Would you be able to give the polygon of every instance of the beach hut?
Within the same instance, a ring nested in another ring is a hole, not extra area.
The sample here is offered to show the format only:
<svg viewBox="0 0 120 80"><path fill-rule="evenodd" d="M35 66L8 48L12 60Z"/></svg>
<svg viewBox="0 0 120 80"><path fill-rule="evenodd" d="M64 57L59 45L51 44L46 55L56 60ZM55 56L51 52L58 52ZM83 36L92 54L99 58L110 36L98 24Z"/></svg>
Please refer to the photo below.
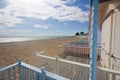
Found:
<svg viewBox="0 0 120 80"><path fill-rule="evenodd" d="M101 60L102 66L108 68L118 70L120 70L120 62L119 64L120 58L120 52L119 54L120 46L120 35L119 37L120 31L119 32L120 28L120 22L119 24L120 20L120 0L100 0L99 3L100 1L99 6L99 31L101 32L99 36L97 36L101 39L100 43L101 41ZM91 35L92 30L91 29L92 29L92 25L91 24L93 23L90 23L90 31L89 35L91 36L92 34ZM90 40L89 40L90 42L92 41ZM92 16L92 13L91 14ZM91 21L91 18L90 19Z"/></svg>

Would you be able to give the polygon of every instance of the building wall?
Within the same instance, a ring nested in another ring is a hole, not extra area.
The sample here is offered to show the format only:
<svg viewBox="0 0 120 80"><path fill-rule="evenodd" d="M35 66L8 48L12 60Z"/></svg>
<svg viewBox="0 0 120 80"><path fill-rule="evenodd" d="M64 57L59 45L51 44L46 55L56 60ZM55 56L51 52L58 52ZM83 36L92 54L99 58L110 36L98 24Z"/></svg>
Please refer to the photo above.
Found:
<svg viewBox="0 0 120 80"><path fill-rule="evenodd" d="M107 54L111 51L109 50L110 48L110 36L111 32L110 34L111 28L111 18L113 17L109 16L104 22L102 25L102 32L101 45L101 49L102 47L101 52L101 59L103 67L104 67L108 68L109 62L109 55Z"/></svg>
<svg viewBox="0 0 120 80"><path fill-rule="evenodd" d="M115 11L111 13L105 20L102 25L102 35L101 48L102 46L101 53L101 60L103 67L110 68L116 70L120 70L120 59L118 59L120 56L120 9L116 9L118 10L113 10ZM109 56L112 55L119 57L118 58L112 57Z"/></svg>
<svg viewBox="0 0 120 80"><path fill-rule="evenodd" d="M113 23L114 27L114 31L113 36L112 42L113 40L112 50L112 54L113 54L118 57L120 57L120 11L118 10L119 11L115 11L114 16L114 25ZM112 69L119 70L120 70L120 59L116 58L112 58L111 61L111 65Z"/></svg>

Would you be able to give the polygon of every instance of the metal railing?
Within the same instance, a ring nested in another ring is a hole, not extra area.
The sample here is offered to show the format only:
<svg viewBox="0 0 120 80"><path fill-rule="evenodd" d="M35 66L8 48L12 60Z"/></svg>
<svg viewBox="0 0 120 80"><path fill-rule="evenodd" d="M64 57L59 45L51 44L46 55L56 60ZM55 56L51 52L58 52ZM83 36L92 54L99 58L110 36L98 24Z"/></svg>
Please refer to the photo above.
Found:
<svg viewBox="0 0 120 80"><path fill-rule="evenodd" d="M59 75L62 76L69 78L71 80L89 80L89 73L90 65L85 64L76 62L63 59L56 58L54 57L50 57L42 55L41 55L38 53L37 55L39 59L40 60L41 60L43 64L46 68L46 70ZM120 72L104 68L100 67L97 67L96 71L96 73L97 71L96 76L97 79L95 80L119 80L120 78Z"/></svg>
<svg viewBox="0 0 120 80"><path fill-rule="evenodd" d="M30 65L20 61L17 61L19 62L14 64L0 69L0 80L70 80L61 76L59 76L55 74L51 73L47 71L46 72L44 67L41 67L40 69L36 67Z"/></svg>

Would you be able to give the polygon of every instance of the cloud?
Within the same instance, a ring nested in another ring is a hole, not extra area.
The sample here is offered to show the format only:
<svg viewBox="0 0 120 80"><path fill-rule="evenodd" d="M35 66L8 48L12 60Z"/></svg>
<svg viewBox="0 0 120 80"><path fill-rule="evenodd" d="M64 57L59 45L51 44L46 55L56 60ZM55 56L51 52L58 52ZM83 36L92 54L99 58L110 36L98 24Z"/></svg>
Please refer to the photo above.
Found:
<svg viewBox="0 0 120 80"><path fill-rule="evenodd" d="M27 33L32 31L34 30L26 29L27 30L19 29L4 29L0 30L0 32L4 33L8 32L6 33Z"/></svg>
<svg viewBox="0 0 120 80"><path fill-rule="evenodd" d="M75 0L53 0L55 1L47 0L6 0L7 2L7 6L3 8L0 9L0 13L3 13L1 14L0 15L1 16L3 17L0 17L0 21L3 21L0 24L0 28L8 27L12 27L23 22L21 18L18 18L22 16L23 17L27 17L34 18L42 20L46 20L50 18L51 18L61 21L75 21L84 22L88 21L88 17L89 13L88 11L84 11L80 8L76 6L71 6L65 5L71 3L71 2L75 2Z"/></svg>
<svg viewBox="0 0 120 80"><path fill-rule="evenodd" d="M35 24L34 27L39 28L47 29L52 25L47 25Z"/></svg>
<svg viewBox="0 0 120 80"><path fill-rule="evenodd" d="M13 27L17 24L21 23L22 21L22 19L16 17L11 15L8 13L9 14L6 13L4 14L0 14L0 29L8 28L9 27Z"/></svg>

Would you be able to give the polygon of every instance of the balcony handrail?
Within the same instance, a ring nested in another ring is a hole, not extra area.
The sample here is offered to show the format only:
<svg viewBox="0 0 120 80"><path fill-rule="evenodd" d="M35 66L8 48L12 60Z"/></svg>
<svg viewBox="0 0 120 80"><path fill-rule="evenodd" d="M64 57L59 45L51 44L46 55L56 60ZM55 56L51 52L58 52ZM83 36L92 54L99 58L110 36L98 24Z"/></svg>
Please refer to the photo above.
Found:
<svg viewBox="0 0 120 80"><path fill-rule="evenodd" d="M84 67L84 69L90 69L90 65L77 62L67 60L58 58L56 57L51 57L39 54L40 53L36 53L37 56L41 58L44 58L45 60L49 59L47 60L55 60L59 62L62 62L68 64L76 65L80 67ZM114 76L120 76L120 72L118 71L113 70L101 67L97 66L97 69L95 70L98 70L100 74L101 75L105 75L100 72L105 72L105 73L109 78L110 73L112 76L111 75L112 79L112 80L116 80L116 77ZM98 80L99 80L99 79L98 78ZM100 80L101 80L101 79L100 78Z"/></svg>
<svg viewBox="0 0 120 80"><path fill-rule="evenodd" d="M62 80L70 80L61 76L59 76L50 72L46 71L44 72L46 72L46 76L50 77L56 80L59 80L57 79ZM30 69L36 72L41 73L42 73L40 69L34 66L27 64L23 62L22 61L21 65Z"/></svg>
<svg viewBox="0 0 120 80"><path fill-rule="evenodd" d="M43 55L41 55L38 53L36 53L36 55L42 57L43 58L47 58L52 60L56 60L67 63L76 65L85 67L89 68L91 66L86 64L76 62L63 59L57 58L58 57L54 58L56 57L51 57Z"/></svg>
<svg viewBox="0 0 120 80"><path fill-rule="evenodd" d="M37 76L36 79L37 80L46 80L46 78L49 80L49 79L52 80L71 80L64 77L54 74L45 70L44 67L40 68L40 69L36 67L25 63L20 61L18 61L18 63L13 64L9 66L2 68L0 68L0 74L3 74L1 75L0 75L2 78L3 79L4 79L6 74L4 76L4 71L8 71L8 80L10 80L11 76L10 74L12 73L10 71L13 67L14 71L13 73L14 75L14 80L16 80L17 77L16 76L17 72L16 74L15 67L18 67L19 71L19 80L24 80L25 76L24 74L26 73L22 73L25 72L27 68L29 70L31 71L29 72L34 71L34 73L37 73L36 76L42 74L41 75L41 79L37 79ZM30 76L32 76L34 75L30 73ZM30 79L33 79L33 77L30 77ZM23 68L25 70L22 70ZM24 71L22 72L20 71ZM45 76L42 76L43 75Z"/></svg>
<svg viewBox="0 0 120 80"><path fill-rule="evenodd" d="M102 70L100 71L105 71L109 73L114 73L116 75L120 75L120 72L118 71L113 70L105 68L99 67L97 65L97 69Z"/></svg>
<svg viewBox="0 0 120 80"><path fill-rule="evenodd" d="M90 65L81 63L68 60L58 58L46 56L44 55L40 55L38 52L36 55L41 57L50 59L55 60L56 60L67 63L76 65L85 67L90 68ZM120 72L113 70L101 67L97 66L97 69L99 69L103 71L109 72L110 73L114 73L120 75Z"/></svg>
<svg viewBox="0 0 120 80"><path fill-rule="evenodd" d="M13 67L14 67L18 65L18 63L14 63L16 64L13 64L9 66L2 68L0 68L0 72L4 71Z"/></svg>

